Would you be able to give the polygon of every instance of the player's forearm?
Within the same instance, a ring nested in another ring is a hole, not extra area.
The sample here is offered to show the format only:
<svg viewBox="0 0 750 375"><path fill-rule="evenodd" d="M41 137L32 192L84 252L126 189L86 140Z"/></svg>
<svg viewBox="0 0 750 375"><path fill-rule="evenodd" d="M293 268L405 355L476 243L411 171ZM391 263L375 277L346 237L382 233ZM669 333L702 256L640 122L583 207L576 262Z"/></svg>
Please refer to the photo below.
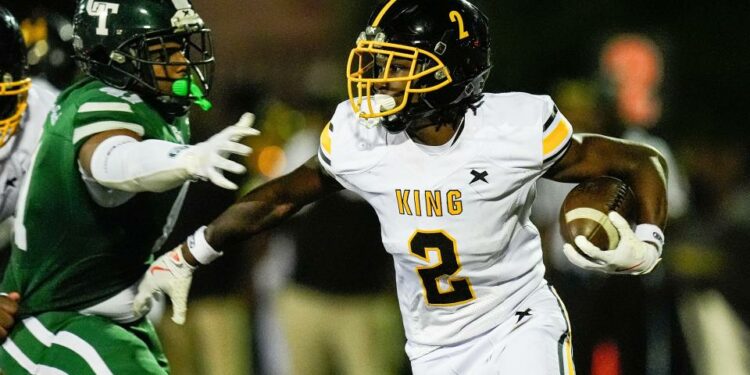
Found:
<svg viewBox="0 0 750 375"><path fill-rule="evenodd" d="M666 222L667 204L666 190L667 174L666 162L660 153L654 148L638 143L597 135L578 134L574 137L572 145L565 156L554 166L548 172L545 177L562 182L579 182L599 176L613 176L625 181L633 190L637 198L639 210L638 219L639 223L648 223L657 225L663 228Z"/></svg>
<svg viewBox="0 0 750 375"><path fill-rule="evenodd" d="M230 244L250 239L256 234L277 226L307 204L320 198L337 188L327 184L315 157L289 174L270 181L252 190L210 224L207 230L207 241L215 248L220 250Z"/></svg>
<svg viewBox="0 0 750 375"><path fill-rule="evenodd" d="M231 244L250 239L256 234L275 227L296 212L303 206L299 203L276 197L268 197L267 191L271 188L264 186L258 191L249 192L241 201L234 204L208 226L206 234L207 241L216 249L220 250Z"/></svg>
<svg viewBox="0 0 750 375"><path fill-rule="evenodd" d="M617 177L626 182L631 188L635 194L638 205L638 223L649 223L664 228L667 218L667 167L663 156L655 148L639 143L609 138L591 139L596 152L590 155L597 155L602 160L598 163L603 169L602 174Z"/></svg>
<svg viewBox="0 0 750 375"><path fill-rule="evenodd" d="M254 235L277 226L300 209L303 206L285 201L279 197L269 196L273 189L269 186L264 185L247 194L238 202L234 204L206 227L204 232L200 228L182 247L183 255L188 264L195 266L209 263L222 254L229 245L252 239ZM271 185L276 183L272 180Z"/></svg>
<svg viewBox="0 0 750 375"><path fill-rule="evenodd" d="M636 163L623 178L630 185L634 192L637 200L639 209L638 214L638 223L647 223L654 224L662 228L665 228L667 217L667 197L666 188L668 171L664 159L660 153L652 148L648 147L635 161Z"/></svg>
<svg viewBox="0 0 750 375"><path fill-rule="evenodd" d="M288 175L275 179L252 190L211 223L206 230L206 244L217 251L221 251L229 245L250 239L256 234L272 228L283 222L307 204L342 188L340 185L325 175L317 161L317 157L314 157Z"/></svg>
<svg viewBox="0 0 750 375"><path fill-rule="evenodd" d="M638 223L649 223L664 228L667 216L667 201L666 186L668 173L665 160L661 154L654 148L640 143L618 140L612 140L602 147L598 153L605 161L604 166L605 170L603 174L620 178L628 184L635 194L638 208Z"/></svg>

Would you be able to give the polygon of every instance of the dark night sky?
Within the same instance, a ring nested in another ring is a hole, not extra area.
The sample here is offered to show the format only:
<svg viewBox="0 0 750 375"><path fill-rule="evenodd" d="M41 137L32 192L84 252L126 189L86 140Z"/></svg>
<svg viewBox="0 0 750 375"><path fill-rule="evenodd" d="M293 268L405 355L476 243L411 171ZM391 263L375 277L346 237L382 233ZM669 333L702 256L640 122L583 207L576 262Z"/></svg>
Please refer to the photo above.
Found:
<svg viewBox="0 0 750 375"><path fill-rule="evenodd" d="M512 1L508 0L475 0L476 4L489 16L492 30L494 67L487 89L491 91L526 91L534 93L547 93L552 85L560 79L589 77L596 72L597 51L607 37L617 32L644 32L656 38L667 54L664 90L665 114L660 132L675 140L693 137L736 138L736 134L744 125L750 95L747 90L750 77L750 35L746 27L750 17L750 1L727 1L601 0L588 2L565 0ZM31 8L43 4L62 13L72 13L73 1L3 1L19 18L27 15ZM343 0L339 3L346 7L355 2L370 7L375 1ZM237 0L241 4L253 4L248 0ZM368 12L352 12L358 17Z"/></svg>

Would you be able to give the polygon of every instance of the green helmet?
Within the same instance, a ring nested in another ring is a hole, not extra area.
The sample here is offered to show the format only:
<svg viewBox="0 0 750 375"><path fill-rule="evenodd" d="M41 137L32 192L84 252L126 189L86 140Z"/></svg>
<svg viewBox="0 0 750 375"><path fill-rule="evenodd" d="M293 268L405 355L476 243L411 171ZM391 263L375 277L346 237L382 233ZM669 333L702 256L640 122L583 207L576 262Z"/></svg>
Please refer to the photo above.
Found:
<svg viewBox="0 0 750 375"><path fill-rule="evenodd" d="M209 92L214 62L210 30L204 27L204 22L193 9L190 0L143 0L139 1L117 0L102 1L94 0L79 0L74 22L74 36L73 43L76 59L84 72L116 88L127 89L158 98L163 101L173 100L198 99L194 93L166 93L158 89L158 81L175 81L163 77L157 78L154 73L154 66L187 66L186 78L190 85L196 85L202 89L197 91L199 97ZM179 62L170 62L168 57L176 51L173 47L167 48L165 43L178 42L186 59Z"/></svg>

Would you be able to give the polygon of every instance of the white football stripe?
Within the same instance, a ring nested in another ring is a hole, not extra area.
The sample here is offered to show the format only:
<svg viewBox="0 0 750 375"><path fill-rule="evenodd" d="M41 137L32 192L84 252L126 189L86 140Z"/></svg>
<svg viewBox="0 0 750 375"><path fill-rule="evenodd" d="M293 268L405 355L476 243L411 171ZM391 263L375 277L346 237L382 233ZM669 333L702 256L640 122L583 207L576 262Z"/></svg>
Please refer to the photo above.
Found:
<svg viewBox="0 0 750 375"><path fill-rule="evenodd" d="M145 132L144 127L139 124L117 121L102 121L75 128L73 136L73 142L76 143L89 136L106 131L121 129L131 130L141 136L143 136Z"/></svg>
<svg viewBox="0 0 750 375"><path fill-rule="evenodd" d="M86 362L96 375L111 375L113 374L104 361L93 346L78 336L68 331L61 331L56 334L50 331L35 317L30 317L23 320L23 323L34 338L47 347L54 345L58 345L66 348L77 354Z"/></svg>
<svg viewBox="0 0 750 375"><path fill-rule="evenodd" d="M38 369L37 365L30 360L18 347L11 339L12 338L7 338L2 347L10 357L14 359L18 364L31 374L35 374Z"/></svg>
<svg viewBox="0 0 750 375"><path fill-rule="evenodd" d="M571 222L578 219L585 219L592 220L600 224L605 231L607 235L609 243L608 249L614 249L617 245L619 241L619 233L606 214L596 209L584 207L579 207L565 213L565 219L567 223Z"/></svg>
<svg viewBox="0 0 750 375"><path fill-rule="evenodd" d="M125 103L115 102L88 102L80 106L77 113L81 113L98 112L107 111L122 112L133 113L133 112L129 104Z"/></svg>
<svg viewBox="0 0 750 375"><path fill-rule="evenodd" d="M38 365L37 375L68 375L68 373L53 367L49 367L44 365Z"/></svg>

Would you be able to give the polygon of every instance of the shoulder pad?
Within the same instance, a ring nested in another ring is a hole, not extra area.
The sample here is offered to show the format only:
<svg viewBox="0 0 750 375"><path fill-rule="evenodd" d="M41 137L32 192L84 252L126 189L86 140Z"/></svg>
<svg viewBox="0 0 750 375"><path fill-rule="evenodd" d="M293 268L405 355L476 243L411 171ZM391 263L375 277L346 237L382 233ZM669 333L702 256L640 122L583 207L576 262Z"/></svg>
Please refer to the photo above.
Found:
<svg viewBox="0 0 750 375"><path fill-rule="evenodd" d="M322 131L320 139L319 158L326 169L335 175L356 173L369 169L377 164L386 152L386 138L387 132L380 126L369 125L364 121L358 118L352 110L348 102L343 102L337 106L336 110L331 120Z"/></svg>

